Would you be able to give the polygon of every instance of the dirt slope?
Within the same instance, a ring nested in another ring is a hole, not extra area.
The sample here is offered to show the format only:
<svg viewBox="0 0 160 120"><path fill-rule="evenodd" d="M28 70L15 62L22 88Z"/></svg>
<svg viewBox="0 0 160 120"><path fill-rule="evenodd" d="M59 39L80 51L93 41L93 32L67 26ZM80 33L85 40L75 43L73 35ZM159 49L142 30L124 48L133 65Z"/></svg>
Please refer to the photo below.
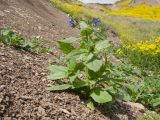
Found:
<svg viewBox="0 0 160 120"><path fill-rule="evenodd" d="M160 0L133 0L133 2L129 5L134 6L142 4L146 4L151 6L155 6L160 5Z"/></svg>
<svg viewBox="0 0 160 120"><path fill-rule="evenodd" d="M18 31L23 33L24 35L29 36L39 35L43 37L45 38L43 39L52 39L54 40L62 37L62 38L76 33L76 31L74 30L70 30L67 25L67 15L56 9L52 7L52 5L46 0L0 0L0 26L1 28L5 27L12 28Z"/></svg>
<svg viewBox="0 0 160 120"><path fill-rule="evenodd" d="M35 35L42 36L46 43L50 45L53 49L53 55L48 54L43 56L37 55L33 55L27 52L6 46L0 42L0 120L106 120L110 119L115 120L134 120L141 113L137 109L131 108L131 106L117 103L113 105L108 107L103 106L97 106L98 109L95 111L91 111L85 107L84 101L79 98L79 96L72 93L52 93L46 90L47 85L53 83L53 82L47 80L46 77L48 73L46 69L49 63L56 64L56 57L61 55L58 50L57 52L56 40L78 34L78 31L74 29L69 29L67 25L67 15L56 9L46 0L0 0L0 28L11 28L23 33L22 34L29 38Z"/></svg>

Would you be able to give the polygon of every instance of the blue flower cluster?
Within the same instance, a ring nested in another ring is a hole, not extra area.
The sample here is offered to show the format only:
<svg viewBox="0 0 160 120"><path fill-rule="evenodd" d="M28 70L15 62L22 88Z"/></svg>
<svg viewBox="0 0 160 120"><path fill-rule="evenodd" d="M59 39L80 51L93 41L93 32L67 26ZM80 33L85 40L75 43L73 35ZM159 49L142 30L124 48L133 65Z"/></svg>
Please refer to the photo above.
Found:
<svg viewBox="0 0 160 120"><path fill-rule="evenodd" d="M99 18L93 18L93 23L97 24L101 22Z"/></svg>
<svg viewBox="0 0 160 120"><path fill-rule="evenodd" d="M74 22L74 21L72 17L70 16L69 15L68 22L69 27L71 27L72 29Z"/></svg>

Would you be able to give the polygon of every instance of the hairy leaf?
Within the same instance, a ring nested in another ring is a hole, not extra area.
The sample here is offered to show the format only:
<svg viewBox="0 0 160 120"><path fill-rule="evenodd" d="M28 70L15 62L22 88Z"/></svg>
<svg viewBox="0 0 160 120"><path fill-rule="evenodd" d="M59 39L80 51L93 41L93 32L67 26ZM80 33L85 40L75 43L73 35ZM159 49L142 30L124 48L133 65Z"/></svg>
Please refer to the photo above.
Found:
<svg viewBox="0 0 160 120"><path fill-rule="evenodd" d="M91 110L95 110L95 108L92 100L89 99L86 103L87 107L91 109Z"/></svg>
<svg viewBox="0 0 160 120"><path fill-rule="evenodd" d="M100 51L108 48L109 46L110 48L110 44L109 41L105 40L101 41L100 41L96 43L95 48L96 50Z"/></svg>
<svg viewBox="0 0 160 120"><path fill-rule="evenodd" d="M69 37L71 38L66 38L66 39L59 41L61 42L70 44L75 42L79 40L81 38L77 37Z"/></svg>
<svg viewBox="0 0 160 120"><path fill-rule="evenodd" d="M101 68L103 64L103 62L101 60L93 59L91 60L85 64L88 68L89 69L95 72L99 71Z"/></svg>
<svg viewBox="0 0 160 120"><path fill-rule="evenodd" d="M83 30L89 27L88 26L84 21L81 21L80 24L80 29Z"/></svg>
<svg viewBox="0 0 160 120"><path fill-rule="evenodd" d="M96 88L94 89L93 89L90 95L94 100L95 101L99 103L104 103L112 101L112 97L108 92L101 89Z"/></svg>
<svg viewBox="0 0 160 120"><path fill-rule="evenodd" d="M75 49L71 44L60 41L59 42L59 46L62 51L66 54L70 53L71 51Z"/></svg>
<svg viewBox="0 0 160 120"><path fill-rule="evenodd" d="M52 91L61 91L66 90L72 88L72 85L68 84L65 84L61 85L53 85L47 88L47 90Z"/></svg>
<svg viewBox="0 0 160 120"><path fill-rule="evenodd" d="M48 79L53 80L61 79L67 77L67 74L66 76L68 69L67 67L59 66L50 66L48 69L53 72L55 73L50 75L49 74Z"/></svg>

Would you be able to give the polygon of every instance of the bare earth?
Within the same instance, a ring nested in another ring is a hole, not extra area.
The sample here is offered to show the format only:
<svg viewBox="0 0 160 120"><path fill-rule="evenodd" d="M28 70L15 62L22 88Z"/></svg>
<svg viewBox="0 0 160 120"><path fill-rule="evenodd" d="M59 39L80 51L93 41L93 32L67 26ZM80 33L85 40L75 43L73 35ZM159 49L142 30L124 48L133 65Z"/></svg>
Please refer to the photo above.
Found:
<svg viewBox="0 0 160 120"><path fill-rule="evenodd" d="M35 55L21 50L17 50L0 43L0 120L111 120L135 120L138 116L142 114L142 111L127 104L126 103L118 102L112 105L104 106L97 106L97 111L92 111L87 108L84 103L85 99L81 98L77 95L73 93L68 93L64 92L60 93L52 93L46 90L47 85L52 83L46 79L48 72L45 68L50 64L56 64L55 60L58 55L59 57L61 52L57 51L56 40L62 39L71 36L78 34L78 30L68 28L67 23L67 15L53 7L47 0L0 0L0 28L10 28L16 30L21 33L27 38L31 38L34 36L42 36L46 44L50 45L53 49L53 55L49 54L45 55Z"/></svg>
<svg viewBox="0 0 160 120"><path fill-rule="evenodd" d="M146 4L151 6L155 6L160 5L160 0L133 0L131 4L131 6L141 5L142 4Z"/></svg>

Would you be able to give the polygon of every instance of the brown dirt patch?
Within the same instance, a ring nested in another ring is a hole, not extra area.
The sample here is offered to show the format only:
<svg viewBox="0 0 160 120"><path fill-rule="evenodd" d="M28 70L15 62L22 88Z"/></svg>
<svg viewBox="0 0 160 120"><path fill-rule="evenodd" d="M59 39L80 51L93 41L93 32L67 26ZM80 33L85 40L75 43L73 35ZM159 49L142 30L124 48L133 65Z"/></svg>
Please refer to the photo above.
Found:
<svg viewBox="0 0 160 120"><path fill-rule="evenodd" d="M155 6L160 5L160 0L133 0L131 4L129 5L134 6L135 6L139 5L144 4L152 6Z"/></svg>

